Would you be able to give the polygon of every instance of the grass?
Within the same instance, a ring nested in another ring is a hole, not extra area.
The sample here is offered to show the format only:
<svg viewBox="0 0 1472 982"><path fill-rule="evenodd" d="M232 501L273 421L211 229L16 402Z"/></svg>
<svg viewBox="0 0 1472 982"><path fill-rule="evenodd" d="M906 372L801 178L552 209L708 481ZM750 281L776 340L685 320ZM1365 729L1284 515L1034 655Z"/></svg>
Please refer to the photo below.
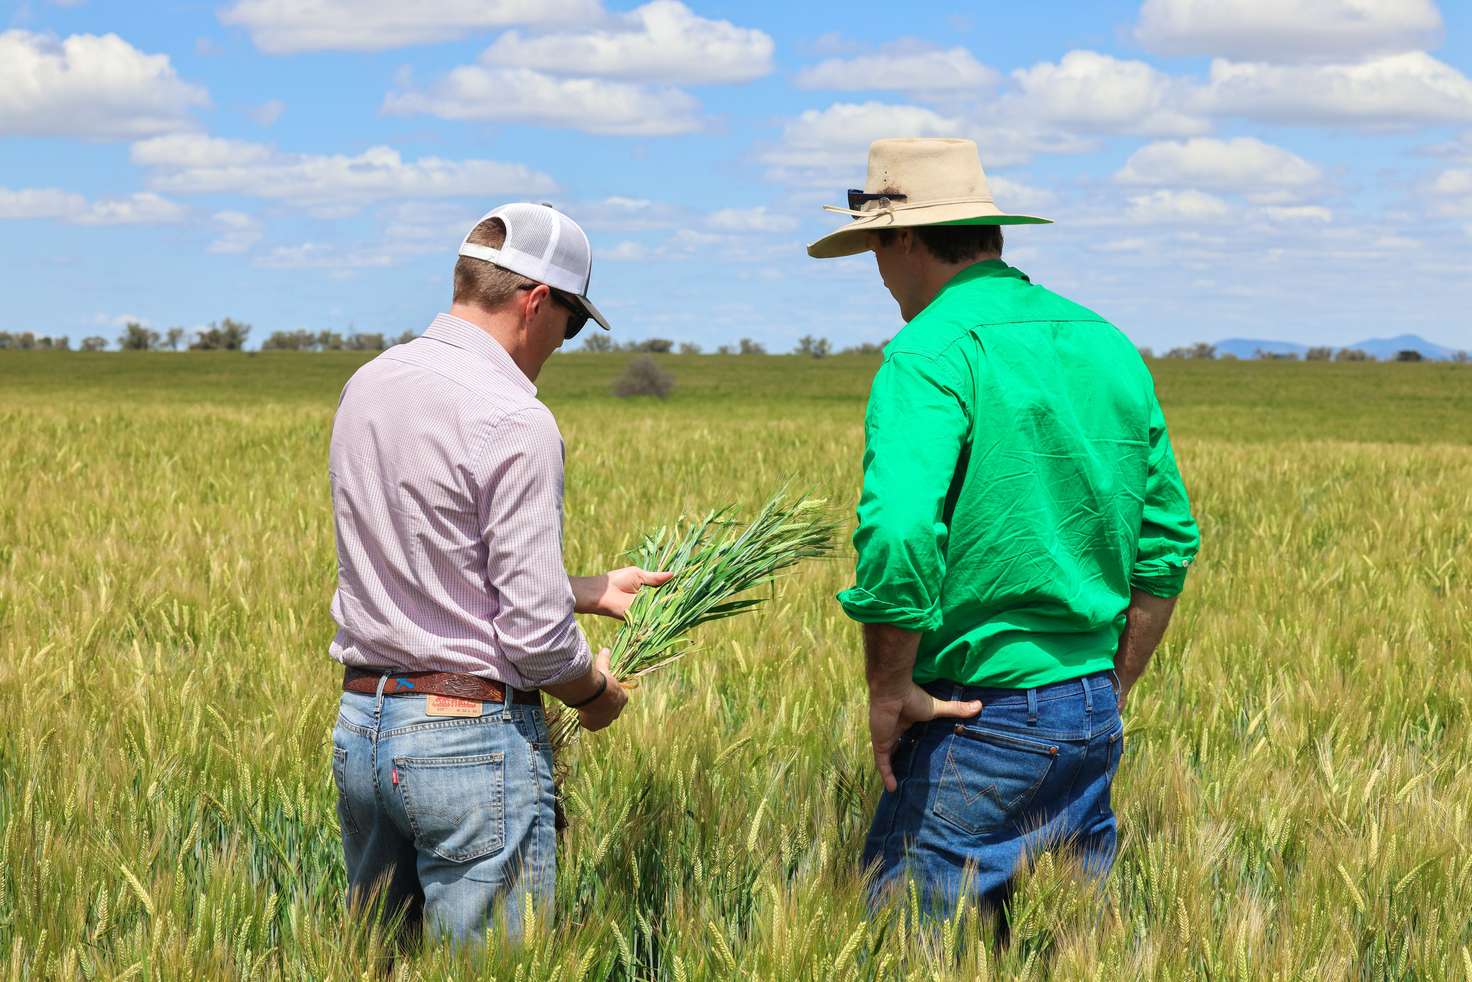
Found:
<svg viewBox="0 0 1472 982"><path fill-rule="evenodd" d="M1472 609L1472 372L1460 366L1160 363L1155 370L1206 543L1165 647L1131 699L1126 751L1115 793L1123 847L1105 898L1095 903L1052 858L1026 877L1016 901L1013 947L998 958L972 912L956 924L916 930L904 903L888 919L866 922L854 864L878 787L867 753L857 632L831 600L850 572L848 560L807 565L753 612L696 631L706 651L639 687L619 724L576 744L554 923L470 966L437 949L397 962L394 977L721 979L1061 977L1066 978L1450 978L1472 973L1472 683L1467 626ZM0 973L11 978L359 978L384 966L384 941L339 916L343 879L327 753L339 679L325 656L335 564L324 465L338 388L362 356L0 354L0 780ZM646 529L729 502L752 515L770 490L790 481L847 512L857 494L862 406L873 359L668 358L679 388L665 404L623 403L607 395L623 356L555 358L540 384L568 439L567 548L575 573L614 566ZM588 623L595 644L613 640L612 624Z"/></svg>

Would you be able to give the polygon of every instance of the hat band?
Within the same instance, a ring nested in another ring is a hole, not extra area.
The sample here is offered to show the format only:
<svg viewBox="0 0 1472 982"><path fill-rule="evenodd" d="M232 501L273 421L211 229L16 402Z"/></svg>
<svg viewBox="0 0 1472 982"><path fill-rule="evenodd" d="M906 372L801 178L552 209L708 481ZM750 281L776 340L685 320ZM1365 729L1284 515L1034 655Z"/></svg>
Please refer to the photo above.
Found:
<svg viewBox="0 0 1472 982"><path fill-rule="evenodd" d="M823 206L825 211L853 216L857 218L863 218L916 210L937 206L964 204L988 204L997 206L992 197L967 196L954 198L934 199L896 204L891 201L877 208L865 210L857 210L828 205Z"/></svg>

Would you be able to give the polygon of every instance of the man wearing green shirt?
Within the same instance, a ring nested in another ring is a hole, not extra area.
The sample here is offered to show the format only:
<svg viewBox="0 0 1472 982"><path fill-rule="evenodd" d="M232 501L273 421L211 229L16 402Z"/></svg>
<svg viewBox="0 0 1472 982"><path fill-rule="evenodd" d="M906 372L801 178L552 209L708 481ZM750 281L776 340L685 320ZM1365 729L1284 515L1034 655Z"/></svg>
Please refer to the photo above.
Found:
<svg viewBox="0 0 1472 982"><path fill-rule="evenodd" d="M974 143L966 140L879 140L871 146L866 188L849 194L850 224L808 247L817 259L870 251L907 324L886 347L867 405L863 487L855 535L856 583L837 597L848 615L864 625L872 748L885 787L864 852L876 903L894 883L913 877L935 913L951 911L963 893L979 905L1000 906L1019 867L1044 848L1069 847L1087 871L1102 878L1113 863L1117 829L1108 794L1123 748L1120 708L1161 638L1200 542L1148 369L1131 342L1100 316L1037 285L1001 259L1001 225L1047 221L1003 213L992 200Z"/></svg>

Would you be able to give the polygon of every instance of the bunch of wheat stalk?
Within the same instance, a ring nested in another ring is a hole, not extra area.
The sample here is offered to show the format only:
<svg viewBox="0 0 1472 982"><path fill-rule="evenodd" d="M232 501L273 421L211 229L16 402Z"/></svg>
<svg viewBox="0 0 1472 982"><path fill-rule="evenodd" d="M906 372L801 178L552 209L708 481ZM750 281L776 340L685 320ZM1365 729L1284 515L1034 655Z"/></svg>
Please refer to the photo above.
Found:
<svg viewBox="0 0 1472 982"><path fill-rule="evenodd" d="M698 625L736 615L760 603L763 598L739 596L766 583L805 560L832 556L837 523L821 501L778 491L748 524L731 520L729 507L710 512L704 518L657 529L629 554L630 561L644 569L669 571L675 575L659 589L644 589L635 598L611 647L611 671L626 684L671 664L693 649L688 633ZM559 777L565 768L561 755L578 734L577 713L558 708L549 727Z"/></svg>

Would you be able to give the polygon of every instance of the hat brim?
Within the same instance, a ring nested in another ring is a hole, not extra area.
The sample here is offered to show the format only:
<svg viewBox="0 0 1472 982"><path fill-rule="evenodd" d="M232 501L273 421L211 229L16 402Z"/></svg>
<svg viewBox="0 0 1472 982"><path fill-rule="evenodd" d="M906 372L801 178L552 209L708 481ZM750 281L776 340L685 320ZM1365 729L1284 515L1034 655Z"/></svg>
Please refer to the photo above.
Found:
<svg viewBox="0 0 1472 982"><path fill-rule="evenodd" d="M591 301L585 296L574 294L573 297L588 315L606 331L611 331L610 325L601 313Z"/></svg>
<svg viewBox="0 0 1472 982"><path fill-rule="evenodd" d="M949 204L930 208L913 208L895 212L880 211L871 216L861 217L810 244L806 250L810 257L822 259L855 255L870 250L866 233L888 229L934 226L1051 224L1053 220L1039 217L996 213L978 213L974 207L958 208Z"/></svg>

